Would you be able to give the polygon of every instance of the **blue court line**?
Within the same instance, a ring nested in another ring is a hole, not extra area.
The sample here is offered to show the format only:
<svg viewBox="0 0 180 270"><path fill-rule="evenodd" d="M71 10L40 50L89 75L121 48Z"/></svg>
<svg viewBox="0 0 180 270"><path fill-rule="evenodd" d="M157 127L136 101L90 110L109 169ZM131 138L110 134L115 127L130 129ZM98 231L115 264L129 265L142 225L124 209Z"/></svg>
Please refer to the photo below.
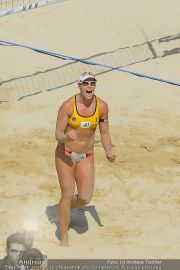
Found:
<svg viewBox="0 0 180 270"><path fill-rule="evenodd" d="M6 45L16 46L29 49L34 51L52 56L61 58L65 60L71 60L84 63L84 64L100 66L108 69L115 70L126 73L136 76L145 78L158 81L165 83L167 83L173 85L180 86L180 83L179 83L172 81L167 80L160 78L147 75L140 73L136 73L138 72L131 71L117 67L113 67L111 66L98 63L89 61L84 59L76 58L74 57L48 51L37 48L36 48L29 46L12 42L4 41L5 40L0 40L0 43Z"/></svg>

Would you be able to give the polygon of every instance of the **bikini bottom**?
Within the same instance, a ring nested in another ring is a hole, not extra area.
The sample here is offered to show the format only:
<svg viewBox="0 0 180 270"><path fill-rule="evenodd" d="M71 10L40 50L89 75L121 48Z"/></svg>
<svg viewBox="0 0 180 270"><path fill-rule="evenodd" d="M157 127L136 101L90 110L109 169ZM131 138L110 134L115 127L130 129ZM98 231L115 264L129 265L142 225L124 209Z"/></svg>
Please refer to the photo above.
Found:
<svg viewBox="0 0 180 270"><path fill-rule="evenodd" d="M63 151L64 151L64 153L72 158L77 162L81 160L83 160L91 156L93 156L93 152L85 153L78 153L71 151L65 147L65 148L59 145L56 146Z"/></svg>

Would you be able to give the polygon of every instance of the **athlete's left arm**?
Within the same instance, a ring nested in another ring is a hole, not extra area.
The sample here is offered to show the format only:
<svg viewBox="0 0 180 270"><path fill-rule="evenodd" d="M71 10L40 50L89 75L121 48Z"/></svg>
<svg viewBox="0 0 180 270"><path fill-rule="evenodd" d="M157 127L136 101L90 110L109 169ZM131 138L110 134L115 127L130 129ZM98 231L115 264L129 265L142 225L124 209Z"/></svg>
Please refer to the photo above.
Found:
<svg viewBox="0 0 180 270"><path fill-rule="evenodd" d="M108 107L107 103L101 100L99 106L100 119L99 120L99 127L101 138L102 145L106 154L107 159L112 162L115 160L116 156L117 155L113 154L112 149L111 137L109 131L108 113L109 113Z"/></svg>

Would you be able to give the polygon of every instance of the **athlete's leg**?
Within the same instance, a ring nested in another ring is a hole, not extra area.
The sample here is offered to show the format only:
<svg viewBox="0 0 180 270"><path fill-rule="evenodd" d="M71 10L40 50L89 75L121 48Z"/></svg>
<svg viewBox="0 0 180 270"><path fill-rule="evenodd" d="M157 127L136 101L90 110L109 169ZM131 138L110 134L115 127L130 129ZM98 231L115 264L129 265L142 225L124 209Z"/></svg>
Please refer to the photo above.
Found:
<svg viewBox="0 0 180 270"><path fill-rule="evenodd" d="M57 147L56 150L55 154L55 158L56 168L59 180L61 191L61 197L59 205L59 223L61 235L61 245L64 246L68 246L68 230L70 221L71 207L71 202L74 195L75 187L75 183L74 179L75 169L76 164L72 161L71 157L65 154L65 152L61 149Z"/></svg>
<svg viewBox="0 0 180 270"><path fill-rule="evenodd" d="M75 197L74 195L72 202L71 207L74 208L80 207L89 203L91 199L93 194L94 184L94 158L95 157L91 156L87 158L87 159L79 161L77 164L75 172L75 177L78 193Z"/></svg>

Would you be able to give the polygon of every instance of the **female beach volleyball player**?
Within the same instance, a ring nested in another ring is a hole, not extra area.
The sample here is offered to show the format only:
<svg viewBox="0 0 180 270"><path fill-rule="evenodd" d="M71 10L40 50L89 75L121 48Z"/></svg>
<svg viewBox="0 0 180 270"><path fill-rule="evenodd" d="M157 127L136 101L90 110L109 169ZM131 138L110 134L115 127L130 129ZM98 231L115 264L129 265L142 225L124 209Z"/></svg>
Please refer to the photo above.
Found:
<svg viewBox="0 0 180 270"><path fill-rule="evenodd" d="M109 133L108 116L108 106L106 102L94 95L97 80L91 72L86 72L81 74L78 83L79 93L65 101L61 106L58 113L56 125L56 138L58 142L55 154L56 167L60 184L61 192L61 197L59 205L59 221L61 236L61 246L68 246L68 230L70 219L71 209L81 207L89 203L93 195L94 179L94 158L93 154L94 144L94 136L97 125L99 125L101 140L107 159L111 162L115 161L115 156L112 152L111 143L111 138ZM75 183L77 188L77 193L75 196Z"/></svg>

